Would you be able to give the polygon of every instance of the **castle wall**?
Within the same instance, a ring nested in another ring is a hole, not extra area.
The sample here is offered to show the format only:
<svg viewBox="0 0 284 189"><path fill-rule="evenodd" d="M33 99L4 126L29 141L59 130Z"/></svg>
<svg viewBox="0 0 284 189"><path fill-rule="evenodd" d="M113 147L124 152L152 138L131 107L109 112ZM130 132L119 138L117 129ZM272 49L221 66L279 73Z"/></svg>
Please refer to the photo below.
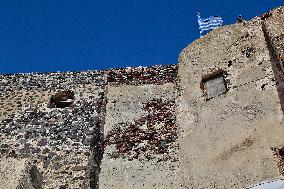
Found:
<svg viewBox="0 0 284 189"><path fill-rule="evenodd" d="M105 85L106 81L105 76L103 72L69 72L65 73L33 74L24 74L4 75L0 75L0 121L7 119L18 111L22 110L24 108L33 107L37 107L42 108L46 107L51 96L52 95L59 90L66 89L72 90L76 89L77 91L76 95L83 98L84 91L88 90L88 93L92 93L92 91L99 91L101 87Z"/></svg>
<svg viewBox="0 0 284 189"><path fill-rule="evenodd" d="M123 146L119 148L119 141L110 142L105 149L104 157L102 161L100 177L100 188L104 188L108 189L113 188L173 188L178 180L176 173L176 169L178 169L177 156L177 141L162 143L161 139L157 139L158 144L151 144L151 142L155 142L154 137L161 137L161 127L165 126L166 116L174 116L174 83L167 83L165 84L156 86L154 85L108 87L108 103L106 107L106 123L104 129L104 133L106 137L113 135L119 135L121 142L132 144L129 140L133 140L133 146L123 152ZM145 104L156 103L156 107L159 112L161 120L149 114L159 114L150 110L145 109ZM156 152L155 147L163 146L164 144L167 152ZM176 128L166 128L164 135L172 131L176 135ZM140 131L131 131L131 128L137 127L143 131L143 133L134 133ZM148 136L144 136L148 131ZM168 127L175 127L173 125ZM160 107L165 109L159 109Z"/></svg>
<svg viewBox="0 0 284 189"><path fill-rule="evenodd" d="M283 61L280 57L282 57L284 54L284 30L283 26L284 22L284 11L283 7L279 7L267 13L267 17L263 23L265 31L269 39L270 45L271 43L271 48L273 48L273 50L279 61L283 63L284 59Z"/></svg>
<svg viewBox="0 0 284 189"><path fill-rule="evenodd" d="M43 175L43 188L98 188L98 181L101 188L109 188L113 186L127 187L129 186L146 188L155 186L159 188L171 187L179 181L176 174L178 167L178 158L177 129L175 123L175 80L177 72L176 66L157 66L148 68L142 67L111 70L104 72L93 72L34 74L0 75L1 102L1 122L0 126L1 136L0 154L2 158L10 157L27 160L31 164L36 166ZM50 107L51 97L60 90L69 90L74 92L75 100L73 104L66 108L54 108ZM124 141L122 146L119 141L121 137ZM116 178L117 174L122 176ZM138 172L140 176L136 177Z"/></svg>
<svg viewBox="0 0 284 189"><path fill-rule="evenodd" d="M104 74L97 72L89 72L73 73L65 73L37 74L11 75L1 76L2 113L11 108L8 114L2 116L2 120L0 125L0 129L2 136L0 148L0 152L1 158L10 157L21 159L26 159L31 164L36 166L43 175L43 188L94 188L97 182L98 174L99 158L93 158L100 156L102 145L98 141L102 141L102 134L101 130L104 114L104 97L106 80ZM69 90L74 91L75 97L74 103L70 106L66 108L52 108L48 106L51 96L60 90Z"/></svg>
<svg viewBox="0 0 284 189"><path fill-rule="evenodd" d="M175 188L179 183L177 172L179 166L178 159L177 129L175 123L175 85L173 82L174 76L167 77L167 74L171 73L176 74L175 67L169 68L172 71L162 72L166 70L132 70L128 71L136 74L136 78L117 83L116 78L127 78L135 74L121 72L116 74L115 78L111 78L107 90L107 95L106 116L104 129L105 141L105 149L102 161L101 168L99 188L105 189L118 188L124 189L133 188ZM153 74L159 74L161 78L153 76L149 77L150 72ZM113 77L114 74L109 76Z"/></svg>
<svg viewBox="0 0 284 189"><path fill-rule="evenodd" d="M9 187L36 188L59 188L141 189L156 188L160 189L173 188L242 188L254 185L264 180L283 178L284 172L284 141L283 137L284 83L283 26L284 8L280 7L250 21L219 28L194 42L182 51L178 65L114 69L101 72L97 71L38 74L26 74L0 75L0 183L10 182L6 179L14 172ZM57 108L51 105L58 91L74 91L74 102L66 108Z"/></svg>
<svg viewBox="0 0 284 189"><path fill-rule="evenodd" d="M271 148L282 146L284 141L281 136L284 132L280 123L283 116L280 103L278 87L284 85L277 75L281 70L272 57L263 30L263 20L256 18L250 21L223 27L215 30L193 43L183 50L180 56L178 73L180 90L177 102L177 123L179 127L179 134L181 174L184 188L241 188L250 186L264 180L277 178L281 177L274 154ZM220 78L222 78L227 91L223 92ZM213 94L214 98L209 98L209 92Z"/></svg>
<svg viewBox="0 0 284 189"><path fill-rule="evenodd" d="M264 19L262 26L264 34L266 38L266 42L270 50L271 61L273 62L272 67L275 77L276 81L280 84L277 87L278 92L280 101L282 108L283 111L284 109L284 86L283 82L284 78L284 30L283 26L284 22L284 14L283 7L279 7L263 15L262 16L263 21ZM278 68L280 67L281 69Z"/></svg>

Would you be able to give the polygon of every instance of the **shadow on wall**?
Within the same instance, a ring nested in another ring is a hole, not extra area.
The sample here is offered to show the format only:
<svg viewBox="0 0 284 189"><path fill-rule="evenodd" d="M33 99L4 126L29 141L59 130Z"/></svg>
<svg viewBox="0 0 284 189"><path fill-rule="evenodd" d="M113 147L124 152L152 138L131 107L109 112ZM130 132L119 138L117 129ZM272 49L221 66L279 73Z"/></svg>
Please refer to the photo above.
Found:
<svg viewBox="0 0 284 189"><path fill-rule="evenodd" d="M104 152L104 128L103 130L105 120L104 120L106 108L106 91L102 93L99 93L100 98L97 102L96 110L99 115L101 115L101 116L95 128L99 128L99 132L95 135L91 142L91 155L89 159L89 166L91 167L89 175L89 185L91 189L99 189L99 177L101 169L101 163L103 158Z"/></svg>
<svg viewBox="0 0 284 189"><path fill-rule="evenodd" d="M91 168L89 175L90 175L90 188L95 189L99 189L99 178L101 163L103 157L104 151L104 136L102 132L101 132L97 135L95 135L92 141L92 147L91 151L92 151L89 164Z"/></svg>
<svg viewBox="0 0 284 189"><path fill-rule="evenodd" d="M278 95L278 96L280 100L281 108L284 115L284 87L283 89L284 83L284 73L280 65L280 62L274 49L270 38L265 25L266 24L262 23L262 28L267 46L268 48L271 59L271 65L275 78Z"/></svg>

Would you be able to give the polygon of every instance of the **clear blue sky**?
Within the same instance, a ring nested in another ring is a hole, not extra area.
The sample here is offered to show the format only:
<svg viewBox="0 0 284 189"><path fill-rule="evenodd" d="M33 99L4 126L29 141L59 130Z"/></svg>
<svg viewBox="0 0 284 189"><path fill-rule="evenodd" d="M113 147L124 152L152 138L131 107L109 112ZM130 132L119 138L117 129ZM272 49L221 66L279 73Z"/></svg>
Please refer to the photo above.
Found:
<svg viewBox="0 0 284 189"><path fill-rule="evenodd" d="M249 19L270 9L284 4L284 0L201 0L93 0L32 0L0 0L0 73L33 72L70 71L105 69L116 67L163 64L176 64L180 51L190 43L199 37L198 27L196 17L196 11L200 12L202 17L218 14L223 17L224 24L230 24L235 22L237 16L241 14L245 19Z"/></svg>

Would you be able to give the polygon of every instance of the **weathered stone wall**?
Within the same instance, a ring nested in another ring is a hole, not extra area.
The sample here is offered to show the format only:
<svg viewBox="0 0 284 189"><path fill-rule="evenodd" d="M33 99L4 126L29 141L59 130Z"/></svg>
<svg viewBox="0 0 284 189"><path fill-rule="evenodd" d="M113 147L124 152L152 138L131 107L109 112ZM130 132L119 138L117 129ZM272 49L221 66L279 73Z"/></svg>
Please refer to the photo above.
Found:
<svg viewBox="0 0 284 189"><path fill-rule="evenodd" d="M263 23L262 24L263 31L266 38L266 42L270 50L270 54L272 62L273 62L272 67L277 82L280 83L277 88L282 109L284 112L284 86L283 82L284 78L284 26L283 28L284 20L284 12L283 7L281 7L270 11L262 16ZM281 67L281 69L278 68Z"/></svg>
<svg viewBox="0 0 284 189"><path fill-rule="evenodd" d="M177 65L116 69L99 72L94 71L73 73L26 74L0 75L0 185L9 182L9 173L16 171L8 188L52 188L104 188L108 189L177 188L242 188L251 186L264 180L282 178L284 174L284 141L283 137L284 83L283 26L284 8L280 7L250 21L223 27L215 30L194 42L182 51ZM74 98L61 98L61 103L70 104L64 108L55 108L51 106L58 91L74 92Z"/></svg>
<svg viewBox="0 0 284 189"><path fill-rule="evenodd" d="M105 151L102 161L99 187L107 189L116 188L126 189L129 188L175 188L179 183L177 172L179 166L178 159L177 128L175 122L175 85L173 82L176 77L176 67L174 66L162 70L150 68L144 70L140 68L132 69L116 73L115 78L109 80L106 111L106 116L104 129L105 141ZM116 78L125 78L124 82L118 83ZM113 73L109 78L114 76ZM131 76L136 76L136 79ZM157 74L157 77L152 76ZM126 80L130 78L130 81Z"/></svg>
<svg viewBox="0 0 284 189"><path fill-rule="evenodd" d="M9 109L8 114L2 114L0 128L2 136L0 147L2 158L9 157L24 159L36 166L43 175L43 188L78 188L89 187L94 188L97 181L98 173L96 169L99 165L99 159L93 158L101 155L100 149L98 141L102 141L102 126L104 114L105 102L104 98L105 92L106 79L104 74L99 72L89 72L71 73L31 74L7 75L1 76L1 92L2 113ZM74 92L74 100L73 104L65 108L51 108L48 106L51 96L60 90L69 90Z"/></svg>
<svg viewBox="0 0 284 189"><path fill-rule="evenodd" d="M269 45L263 29L263 23L266 19L256 18L250 21L223 27L215 30L194 42L182 51L179 61L179 68L178 72L180 93L177 102L177 121L179 129L180 158L182 181L183 188L243 188L267 179L273 179L281 177L278 167L276 158L271 148L283 145L284 140L281 136L284 132L283 127L280 123L283 117L280 100L282 92L276 89L283 88L283 77L280 66L271 54L272 50ZM208 97L209 93L214 95L213 99ZM225 84L226 90L222 87ZM212 87L219 90L213 90ZM273 20L269 21L274 24Z"/></svg>
<svg viewBox="0 0 284 189"><path fill-rule="evenodd" d="M134 68L113 69L106 72L107 74L108 83L112 86L129 85L139 85L152 84L157 85L165 83L174 83L177 73L177 66L175 65L157 65L159 66L146 67L142 67L142 66Z"/></svg>
<svg viewBox="0 0 284 189"><path fill-rule="evenodd" d="M267 13L266 12L267 17L262 19L264 20L263 24L263 27L268 38L268 43L272 44L271 45L271 47L274 53L277 57L277 58L281 63L283 67L283 65L284 59L283 60L282 57L284 58L284 27L283 28L284 20L284 11L283 7L282 7L275 9Z"/></svg>
<svg viewBox="0 0 284 189"><path fill-rule="evenodd" d="M76 95L82 98L86 98L89 96L84 96L84 92L91 93L99 89L106 84L106 80L104 72L68 72L66 73L32 74L22 74L4 75L0 75L0 122L4 119L8 118L17 112L24 108L33 107L40 107L38 106L46 107L51 96L52 95L59 90L65 89L76 90Z"/></svg>
<svg viewBox="0 0 284 189"><path fill-rule="evenodd" d="M18 160L14 158L1 158L0 163L0 184L1 182L0 188L3 189L41 189L42 187L42 180L43 182L42 176L39 172L36 166L29 164L29 163L26 159L22 159Z"/></svg>
<svg viewBox="0 0 284 189"><path fill-rule="evenodd" d="M106 182L105 173L115 177L116 173L112 168L116 168L118 161L135 167L145 175L141 178L140 184L152 176L152 184L165 187L169 184L154 180L157 169L165 179L168 174L174 174L177 164L177 129L175 123L175 86L174 81L177 74L177 66L172 66L160 66L119 69L102 72L96 72L32 74L0 75L1 102L0 111L0 129L1 133L0 154L1 158L11 157L26 161L38 167L40 172L43 176L43 188L98 188L98 182L102 183L101 187L109 187L116 182ZM74 102L67 108L54 108L50 107L51 97L59 91L68 91L74 91ZM122 177L117 177L118 182L123 182L127 185L136 184L136 179L127 181ZM118 145L121 136L126 140L122 145ZM143 171L144 167L153 173L148 175ZM119 168L119 172L127 170L127 166ZM117 148L112 151L108 150L110 146ZM122 99L114 102L120 95ZM122 131L117 130L119 125ZM111 164L114 158L116 163ZM105 150L104 160L102 156ZM130 146L125 144L129 141ZM129 175L134 175L133 171ZM176 177L172 177L173 182Z"/></svg>

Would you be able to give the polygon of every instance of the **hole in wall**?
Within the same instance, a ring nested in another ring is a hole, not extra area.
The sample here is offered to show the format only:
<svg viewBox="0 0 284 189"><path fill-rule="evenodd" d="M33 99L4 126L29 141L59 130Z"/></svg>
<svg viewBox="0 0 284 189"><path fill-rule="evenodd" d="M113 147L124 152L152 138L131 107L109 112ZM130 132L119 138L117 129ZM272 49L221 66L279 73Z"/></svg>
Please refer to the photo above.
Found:
<svg viewBox="0 0 284 189"><path fill-rule="evenodd" d="M266 83L264 84L262 84L261 87L262 90L265 90L266 85L269 85Z"/></svg>
<svg viewBox="0 0 284 189"><path fill-rule="evenodd" d="M231 67L232 65L232 61L230 59L228 62L228 67Z"/></svg>
<svg viewBox="0 0 284 189"><path fill-rule="evenodd" d="M200 85L200 87L203 93L203 94L206 98L206 100L209 100L215 97L225 93L228 91L227 84L227 80L226 82L225 75L226 75L224 71L220 69L216 69L218 70L213 70L211 71L207 74L203 76Z"/></svg>
<svg viewBox="0 0 284 189"><path fill-rule="evenodd" d="M65 90L67 91L59 91L53 95L51 96L48 107L51 108L63 108L71 106L73 103L75 98L74 96L74 92L69 90Z"/></svg>

